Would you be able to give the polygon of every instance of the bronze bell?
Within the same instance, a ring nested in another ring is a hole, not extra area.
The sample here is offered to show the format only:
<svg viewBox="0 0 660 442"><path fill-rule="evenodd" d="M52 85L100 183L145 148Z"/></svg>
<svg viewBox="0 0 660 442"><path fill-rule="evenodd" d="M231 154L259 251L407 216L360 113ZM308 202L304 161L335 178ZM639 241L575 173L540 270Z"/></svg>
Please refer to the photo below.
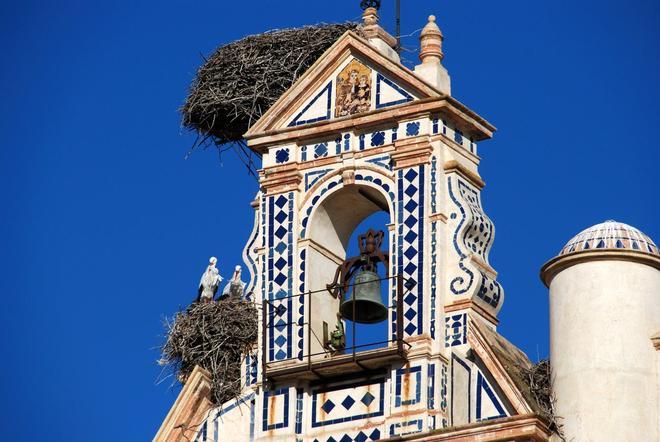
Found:
<svg viewBox="0 0 660 442"><path fill-rule="evenodd" d="M345 298L340 307L340 314L344 318L357 323L364 323L366 324L377 323L387 319L387 308L383 303L381 297L381 289L380 278L378 274L372 271L363 269L358 271L354 279L354 285L352 295L347 293ZM355 317L352 316L355 311Z"/></svg>

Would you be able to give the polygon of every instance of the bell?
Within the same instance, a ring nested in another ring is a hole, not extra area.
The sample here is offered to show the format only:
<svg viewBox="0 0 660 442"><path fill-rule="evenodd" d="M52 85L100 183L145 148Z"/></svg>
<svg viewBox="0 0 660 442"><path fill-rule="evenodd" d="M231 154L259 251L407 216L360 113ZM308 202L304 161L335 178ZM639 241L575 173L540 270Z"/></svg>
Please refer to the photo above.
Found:
<svg viewBox="0 0 660 442"><path fill-rule="evenodd" d="M369 270L361 270L355 276L352 296L347 295L340 307L340 314L344 318L357 323L377 323L387 319L387 307L382 303L380 278L378 274ZM355 317L352 316L355 311Z"/></svg>

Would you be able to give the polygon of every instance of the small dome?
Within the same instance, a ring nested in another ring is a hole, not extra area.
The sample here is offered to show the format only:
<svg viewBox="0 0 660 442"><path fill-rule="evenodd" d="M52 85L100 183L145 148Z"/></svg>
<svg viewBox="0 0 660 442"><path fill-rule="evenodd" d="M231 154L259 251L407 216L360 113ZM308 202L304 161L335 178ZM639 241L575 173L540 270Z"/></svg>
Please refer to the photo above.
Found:
<svg viewBox="0 0 660 442"><path fill-rule="evenodd" d="M608 250L628 250L652 254L660 257L660 251L654 242L646 235L639 230L629 225L611 220L595 225L584 230L571 239L563 248L558 256L566 255L571 253L591 250L595 251Z"/></svg>

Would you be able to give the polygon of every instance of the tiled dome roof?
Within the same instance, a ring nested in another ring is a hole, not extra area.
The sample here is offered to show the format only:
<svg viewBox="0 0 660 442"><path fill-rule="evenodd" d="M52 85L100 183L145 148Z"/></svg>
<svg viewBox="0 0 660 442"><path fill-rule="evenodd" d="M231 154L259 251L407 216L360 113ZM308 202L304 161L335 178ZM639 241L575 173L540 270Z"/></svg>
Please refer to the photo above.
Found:
<svg viewBox="0 0 660 442"><path fill-rule="evenodd" d="M584 230L571 239L563 248L559 254L560 256L575 252L592 250L597 251L606 249L623 250L631 250L660 256L660 251L654 242L646 235L639 230L629 225L611 220L595 225Z"/></svg>

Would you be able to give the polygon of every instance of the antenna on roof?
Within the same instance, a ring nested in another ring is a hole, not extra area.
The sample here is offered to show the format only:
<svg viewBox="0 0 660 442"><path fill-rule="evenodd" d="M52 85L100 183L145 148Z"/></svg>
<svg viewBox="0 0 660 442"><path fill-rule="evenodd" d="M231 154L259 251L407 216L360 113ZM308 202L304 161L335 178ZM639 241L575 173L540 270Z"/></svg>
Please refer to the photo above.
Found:
<svg viewBox="0 0 660 442"><path fill-rule="evenodd" d="M400 53L401 46L400 19L400 7L401 5L400 0L396 0L395 5L395 29L396 43L396 47L395 49L397 53Z"/></svg>

